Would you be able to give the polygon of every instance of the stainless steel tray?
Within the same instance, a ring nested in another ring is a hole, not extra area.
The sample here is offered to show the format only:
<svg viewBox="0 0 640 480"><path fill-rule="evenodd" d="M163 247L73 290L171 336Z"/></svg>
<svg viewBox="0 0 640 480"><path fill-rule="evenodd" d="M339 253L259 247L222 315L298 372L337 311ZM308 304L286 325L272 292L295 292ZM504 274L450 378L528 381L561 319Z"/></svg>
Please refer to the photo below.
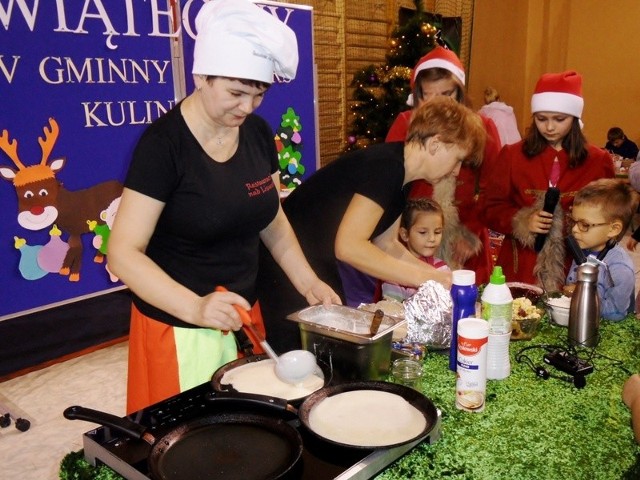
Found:
<svg viewBox="0 0 640 480"><path fill-rule="evenodd" d="M385 315L376 334L372 336L369 332L374 313L342 305L332 305L328 307L319 305L306 308L288 315L287 319L299 323L301 329L315 332L326 336L360 344L373 343L391 334L394 329L405 324L405 320L393 316Z"/></svg>

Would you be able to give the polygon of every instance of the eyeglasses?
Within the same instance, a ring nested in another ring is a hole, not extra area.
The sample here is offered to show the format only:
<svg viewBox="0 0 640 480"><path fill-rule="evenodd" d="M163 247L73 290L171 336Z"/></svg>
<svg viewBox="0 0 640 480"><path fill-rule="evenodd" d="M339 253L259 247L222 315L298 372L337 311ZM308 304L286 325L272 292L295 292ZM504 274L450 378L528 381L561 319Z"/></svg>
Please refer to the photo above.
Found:
<svg viewBox="0 0 640 480"><path fill-rule="evenodd" d="M578 220L572 219L574 218L567 214L566 218L567 226L570 232L572 230L574 225L577 225L579 231L583 233L589 232L589 228L602 226L606 225L610 225L610 222L598 223L588 223L582 220Z"/></svg>

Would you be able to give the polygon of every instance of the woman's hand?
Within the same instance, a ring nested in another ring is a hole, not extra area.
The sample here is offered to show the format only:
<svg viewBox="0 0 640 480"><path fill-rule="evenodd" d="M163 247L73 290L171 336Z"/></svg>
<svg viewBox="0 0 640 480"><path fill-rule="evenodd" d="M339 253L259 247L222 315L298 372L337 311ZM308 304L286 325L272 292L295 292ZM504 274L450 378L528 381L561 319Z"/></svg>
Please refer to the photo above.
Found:
<svg viewBox="0 0 640 480"><path fill-rule="evenodd" d="M450 289L452 284L452 272L448 270L437 270L433 268L429 270L429 277L425 279L422 283L426 282L428 280L433 280L438 282L442 284L446 289Z"/></svg>
<svg viewBox="0 0 640 480"><path fill-rule="evenodd" d="M319 279L316 280L304 294L309 305L314 305L322 303L323 305L328 306L332 304L342 304L340 297L339 297L329 285Z"/></svg>
<svg viewBox="0 0 640 480"><path fill-rule="evenodd" d="M627 249L631 251L634 251L639 242L632 237L629 237L626 244Z"/></svg>
<svg viewBox="0 0 640 480"><path fill-rule="evenodd" d="M250 304L241 296L232 292L214 292L203 297L199 297L194 307L191 323L202 327L223 330L232 330L236 331L242 328L242 322L238 313L234 307L236 305L247 310L251 309Z"/></svg>
<svg viewBox="0 0 640 480"><path fill-rule="evenodd" d="M549 231L553 222L553 214L540 209L529 217L528 228L531 233L540 234L547 234Z"/></svg>

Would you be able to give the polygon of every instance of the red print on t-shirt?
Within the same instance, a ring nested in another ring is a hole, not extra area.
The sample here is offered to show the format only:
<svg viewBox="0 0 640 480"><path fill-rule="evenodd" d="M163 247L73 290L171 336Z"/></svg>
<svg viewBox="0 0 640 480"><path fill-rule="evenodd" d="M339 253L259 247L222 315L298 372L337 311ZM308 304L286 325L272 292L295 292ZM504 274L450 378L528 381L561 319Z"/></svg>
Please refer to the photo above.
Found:
<svg viewBox="0 0 640 480"><path fill-rule="evenodd" d="M272 190L275 186L270 175L258 181L245 184L248 191L248 196L253 197L261 195Z"/></svg>

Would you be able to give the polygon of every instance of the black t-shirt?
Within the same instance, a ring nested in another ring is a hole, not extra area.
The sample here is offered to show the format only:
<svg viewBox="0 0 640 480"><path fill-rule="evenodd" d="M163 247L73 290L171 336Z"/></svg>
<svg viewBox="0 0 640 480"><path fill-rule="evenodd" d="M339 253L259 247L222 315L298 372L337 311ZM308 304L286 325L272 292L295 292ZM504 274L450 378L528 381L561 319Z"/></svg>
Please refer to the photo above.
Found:
<svg viewBox="0 0 640 480"><path fill-rule="evenodd" d="M375 145L346 154L319 170L290 194L283 204L283 208L290 221L307 258L317 274L337 291L342 291L337 271L334 247L337 231L346 210L353 197L356 193L371 199L383 208L384 212L373 233L371 239L382 233L390 227L402 213L406 202L406 192L403 186L405 172L404 167L404 142L393 142Z"/></svg>
<svg viewBox="0 0 640 480"><path fill-rule="evenodd" d="M178 105L151 125L142 136L135 150L125 183L126 187L166 203L147 248L146 254L175 280L200 295L211 293L220 284L243 296L251 303L256 301L255 282L258 265L259 232L271 222L277 213L279 199L277 186L272 181L271 174L278 170L278 163L272 131L266 122L256 115L250 115L240 127L238 150L227 162L219 163L209 157L187 127ZM133 296L135 304L145 315L175 326L187 327L191 326Z"/></svg>

